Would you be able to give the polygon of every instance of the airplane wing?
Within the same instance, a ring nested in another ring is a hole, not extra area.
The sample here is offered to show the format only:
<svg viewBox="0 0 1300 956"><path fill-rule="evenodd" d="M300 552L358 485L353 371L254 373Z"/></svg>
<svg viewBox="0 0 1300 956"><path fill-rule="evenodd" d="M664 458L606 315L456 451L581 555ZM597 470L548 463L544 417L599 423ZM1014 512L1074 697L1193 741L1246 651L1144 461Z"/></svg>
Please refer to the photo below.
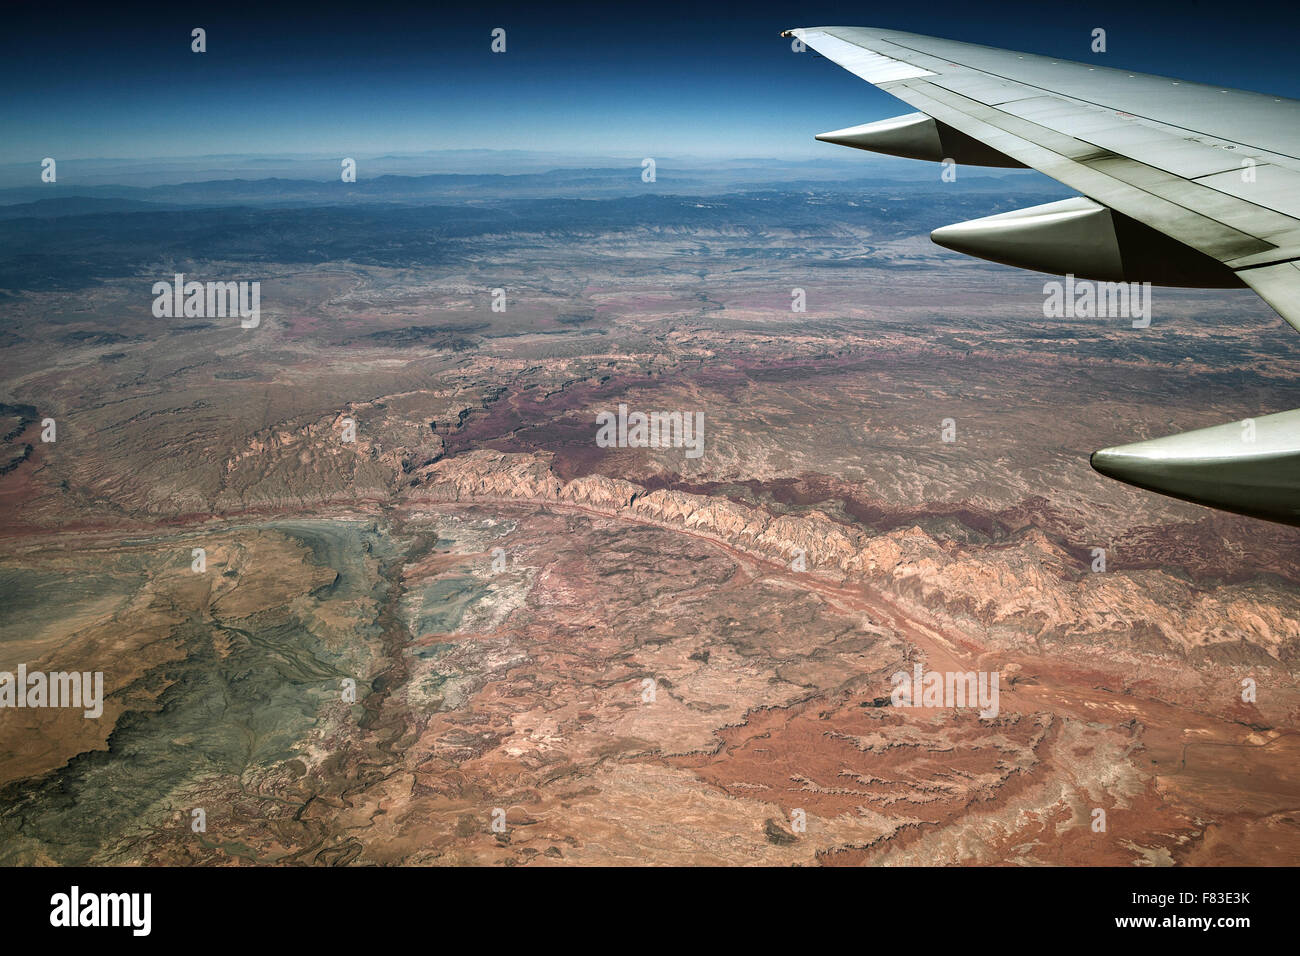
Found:
<svg viewBox="0 0 1300 956"><path fill-rule="evenodd" d="M819 53L954 130L1051 177L1104 205L1224 264L1298 329L1300 322L1300 101L894 31L851 27L823 27L788 31Z"/></svg>
<svg viewBox="0 0 1300 956"><path fill-rule="evenodd" d="M1010 265L1095 279L1199 287L1250 286L1293 327L1300 331L1300 101L879 28L819 27L786 31L808 47L922 112L818 135L824 141L909 157L979 165L1032 167L1083 194L1078 198L937 229L931 236L941 245ZM1148 442L1099 452L1092 457L1097 470L1132 484L1232 511L1300 525L1300 410L1269 417L1268 441L1256 443L1254 421L1193 441ZM1213 483L1186 480L1208 468L1220 477ZM1222 479L1237 469L1239 461L1245 487ZM1236 436L1248 434L1252 443L1243 447Z"/></svg>

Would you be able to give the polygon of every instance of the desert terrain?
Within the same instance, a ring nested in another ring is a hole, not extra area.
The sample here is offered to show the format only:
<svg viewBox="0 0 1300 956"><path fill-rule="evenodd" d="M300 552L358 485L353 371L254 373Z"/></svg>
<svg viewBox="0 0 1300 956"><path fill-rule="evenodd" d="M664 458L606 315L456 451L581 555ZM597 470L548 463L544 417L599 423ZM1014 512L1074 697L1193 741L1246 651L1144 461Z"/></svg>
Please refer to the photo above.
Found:
<svg viewBox="0 0 1300 956"><path fill-rule="evenodd" d="M217 210L42 208L1 216L0 669L103 671L106 700L98 720L67 709L0 710L0 863L15 864L605 865L1274 865L1300 860L1300 530L1222 514L1110 482L1087 467L1091 450L1300 405L1295 333L1251 293L1157 289L1149 329L1118 319L1044 319L1043 277L960 258L929 243L927 228L1055 197L1046 186L975 177L946 193L937 183L781 184L582 199L447 194L439 203L221 207ZM174 275L261 281L262 321L153 316L151 284ZM891 706L891 675L914 668L1000 674L1000 712ZM618 408L703 414L702 450L599 445L597 417Z"/></svg>

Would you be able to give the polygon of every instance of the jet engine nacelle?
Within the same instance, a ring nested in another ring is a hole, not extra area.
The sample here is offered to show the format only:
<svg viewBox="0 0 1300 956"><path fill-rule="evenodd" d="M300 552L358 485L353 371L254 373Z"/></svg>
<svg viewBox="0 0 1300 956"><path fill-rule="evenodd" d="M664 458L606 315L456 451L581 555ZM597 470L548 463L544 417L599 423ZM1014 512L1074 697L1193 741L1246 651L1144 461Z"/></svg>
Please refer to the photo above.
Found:
<svg viewBox="0 0 1300 956"><path fill-rule="evenodd" d="M1300 409L1096 451L1091 457L1092 467L1104 475L1146 489L1212 507L1293 525L1300 525Z"/></svg>
<svg viewBox="0 0 1300 956"><path fill-rule="evenodd" d="M1245 284L1222 263L1110 208L1082 196L938 228L931 233L933 242L961 253L1025 269L1108 282L1149 282L1155 285L1201 288L1241 288Z"/></svg>
<svg viewBox="0 0 1300 956"><path fill-rule="evenodd" d="M941 162L949 159L961 165L1012 168L1026 168L1024 164L994 149L974 138L923 113L914 113L859 126L818 134L816 140L907 158Z"/></svg>

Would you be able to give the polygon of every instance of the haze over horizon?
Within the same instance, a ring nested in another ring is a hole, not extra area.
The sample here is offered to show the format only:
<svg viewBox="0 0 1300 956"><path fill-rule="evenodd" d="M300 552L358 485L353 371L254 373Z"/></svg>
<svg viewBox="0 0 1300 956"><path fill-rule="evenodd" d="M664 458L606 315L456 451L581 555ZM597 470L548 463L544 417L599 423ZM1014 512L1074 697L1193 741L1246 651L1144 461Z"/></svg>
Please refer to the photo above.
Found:
<svg viewBox="0 0 1300 956"><path fill-rule="evenodd" d="M225 5L186 11L130 4L54 17L32 4L20 4L7 12L10 29L0 43L0 79L11 94L0 107L0 125L9 133L0 149L0 163L39 163L42 158L166 158L297 153L349 156L445 149L523 149L573 154L821 159L829 153L813 134L909 111L897 101L811 53L795 54L778 33L788 27L833 23L877 25L1293 97L1300 96L1300 78L1270 71L1294 51L1295 23L1272 16L1267 22L1207 3L1166 4L1105 10L1096 4L1001 5L996 16L966 4L940 0L920 14L834 2L801 8L767 3L702 7L682 4L602 9L599 16L485 5L470 12L411 8L378 12L329 3L278 11ZM1108 53L1090 52L1091 30L1107 29ZM192 28L206 29L207 52L191 52ZM505 29L506 52L491 52L492 30Z"/></svg>

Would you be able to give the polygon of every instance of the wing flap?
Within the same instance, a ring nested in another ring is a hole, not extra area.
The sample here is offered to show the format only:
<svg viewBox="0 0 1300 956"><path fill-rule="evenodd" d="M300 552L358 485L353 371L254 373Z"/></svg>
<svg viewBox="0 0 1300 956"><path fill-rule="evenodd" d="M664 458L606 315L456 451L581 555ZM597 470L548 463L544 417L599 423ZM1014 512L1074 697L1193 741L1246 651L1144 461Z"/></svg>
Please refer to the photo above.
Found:
<svg viewBox="0 0 1300 956"><path fill-rule="evenodd" d="M1250 169L1251 176L1245 176L1241 168L1234 168L1229 171L1200 177L1196 180L1199 184L1242 200L1264 204L1283 215L1292 219L1300 220L1300 171L1261 162Z"/></svg>

